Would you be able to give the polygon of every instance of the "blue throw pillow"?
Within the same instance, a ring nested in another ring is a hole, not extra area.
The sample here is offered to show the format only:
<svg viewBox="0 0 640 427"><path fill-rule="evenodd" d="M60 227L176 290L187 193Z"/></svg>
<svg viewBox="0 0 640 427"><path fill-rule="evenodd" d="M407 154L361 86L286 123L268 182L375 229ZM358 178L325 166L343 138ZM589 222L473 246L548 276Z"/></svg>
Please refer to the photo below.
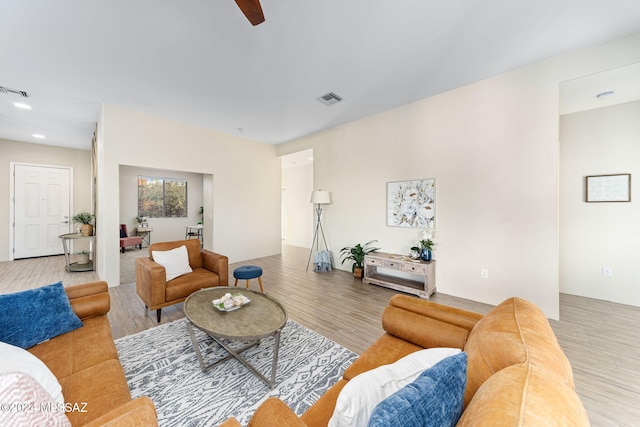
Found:
<svg viewBox="0 0 640 427"><path fill-rule="evenodd" d="M463 352L456 355L448 357L424 372L414 381L392 395L377 405L371 415L368 426L375 427L406 426L406 427L425 426L434 427L455 426L462 413L467 374L467 354Z"/></svg>
<svg viewBox="0 0 640 427"><path fill-rule="evenodd" d="M83 326L77 315L73 311L61 281L57 283L34 289L11 294L0 295L0 341L27 349L41 342Z"/></svg>

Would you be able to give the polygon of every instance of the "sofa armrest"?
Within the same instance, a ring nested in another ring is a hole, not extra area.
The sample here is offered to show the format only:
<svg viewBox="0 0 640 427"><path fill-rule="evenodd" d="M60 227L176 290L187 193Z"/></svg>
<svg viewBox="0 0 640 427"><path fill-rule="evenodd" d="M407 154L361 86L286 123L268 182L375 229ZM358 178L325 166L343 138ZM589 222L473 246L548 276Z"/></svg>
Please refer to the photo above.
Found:
<svg viewBox="0 0 640 427"><path fill-rule="evenodd" d="M149 309L153 309L157 306L166 302L166 297L165 293L166 285L166 271L164 267L147 257L136 258L136 290L138 294L148 307Z"/></svg>
<svg viewBox="0 0 640 427"><path fill-rule="evenodd" d="M392 306L387 306L384 311L382 318L382 324L383 328L387 333L424 348L445 347L463 349L467 341L470 332L465 328L442 320L438 320L428 316Z"/></svg>
<svg viewBox="0 0 640 427"><path fill-rule="evenodd" d="M158 426L158 422L155 407L150 398L146 396L142 396L131 401L119 407L114 409L98 418L87 424L86 427L110 426L127 427L143 427Z"/></svg>
<svg viewBox="0 0 640 427"><path fill-rule="evenodd" d="M414 313L447 323L451 325L461 327L470 332L478 321L484 316L478 313L465 310L405 295L395 295L390 300L389 305L395 307Z"/></svg>
<svg viewBox="0 0 640 427"><path fill-rule="evenodd" d="M228 257L220 254L215 253L211 251L203 249L201 252L202 255L203 267L204 268L215 273L219 275L219 286L228 286L229 281L228 272Z"/></svg>
<svg viewBox="0 0 640 427"><path fill-rule="evenodd" d="M76 285L65 288L68 297L73 311L77 314L80 319L85 319L107 314L110 309L110 298L108 290L108 284L104 281L99 281Z"/></svg>
<svg viewBox="0 0 640 427"><path fill-rule="evenodd" d="M268 427L276 426L281 427L306 427L306 424L282 401L275 397L271 397L264 401L256 411L249 422L247 427L259 427L263 426Z"/></svg>

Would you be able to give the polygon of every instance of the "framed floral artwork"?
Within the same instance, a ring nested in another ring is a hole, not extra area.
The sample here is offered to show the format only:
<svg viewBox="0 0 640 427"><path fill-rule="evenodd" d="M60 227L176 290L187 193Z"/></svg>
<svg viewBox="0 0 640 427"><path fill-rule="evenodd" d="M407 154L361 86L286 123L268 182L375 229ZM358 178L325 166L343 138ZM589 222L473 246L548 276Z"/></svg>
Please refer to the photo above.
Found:
<svg viewBox="0 0 640 427"><path fill-rule="evenodd" d="M387 184L387 225L391 226L421 228L435 228L436 187L435 178L429 179L389 182Z"/></svg>

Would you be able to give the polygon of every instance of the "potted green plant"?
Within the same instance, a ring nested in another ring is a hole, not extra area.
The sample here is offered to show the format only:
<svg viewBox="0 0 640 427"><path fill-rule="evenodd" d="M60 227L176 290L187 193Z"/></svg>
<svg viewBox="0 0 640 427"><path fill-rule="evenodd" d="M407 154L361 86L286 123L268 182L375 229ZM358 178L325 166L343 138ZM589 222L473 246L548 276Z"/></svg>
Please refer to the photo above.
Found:
<svg viewBox="0 0 640 427"><path fill-rule="evenodd" d="M377 242L377 240L373 240L363 244L365 245L357 244L352 247L345 247L341 249L341 264L344 264L348 260L353 260L352 271L355 278L362 278L363 274L364 266L363 266L365 255L379 250L379 248L371 247L371 243Z"/></svg>
<svg viewBox="0 0 640 427"><path fill-rule="evenodd" d="M433 247L435 243L430 239L423 239L419 241L419 246L415 246L410 249L420 253L420 258L425 261L432 261L432 253Z"/></svg>
<svg viewBox="0 0 640 427"><path fill-rule="evenodd" d="M95 216L92 214L84 211L74 215L72 218L72 222L81 224L80 230L82 236L93 236L93 225L95 221Z"/></svg>

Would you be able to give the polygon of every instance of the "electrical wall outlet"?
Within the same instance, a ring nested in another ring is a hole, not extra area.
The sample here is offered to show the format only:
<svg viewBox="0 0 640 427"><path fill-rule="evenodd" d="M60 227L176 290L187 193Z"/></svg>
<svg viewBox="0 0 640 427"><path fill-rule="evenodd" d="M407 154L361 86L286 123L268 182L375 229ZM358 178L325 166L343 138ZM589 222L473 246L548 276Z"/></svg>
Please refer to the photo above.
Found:
<svg viewBox="0 0 640 427"><path fill-rule="evenodd" d="M602 267L602 275L605 277L612 277L613 275L613 269L610 267Z"/></svg>
<svg viewBox="0 0 640 427"><path fill-rule="evenodd" d="M484 268L480 270L480 277L485 279L489 277L489 273L488 269Z"/></svg>

